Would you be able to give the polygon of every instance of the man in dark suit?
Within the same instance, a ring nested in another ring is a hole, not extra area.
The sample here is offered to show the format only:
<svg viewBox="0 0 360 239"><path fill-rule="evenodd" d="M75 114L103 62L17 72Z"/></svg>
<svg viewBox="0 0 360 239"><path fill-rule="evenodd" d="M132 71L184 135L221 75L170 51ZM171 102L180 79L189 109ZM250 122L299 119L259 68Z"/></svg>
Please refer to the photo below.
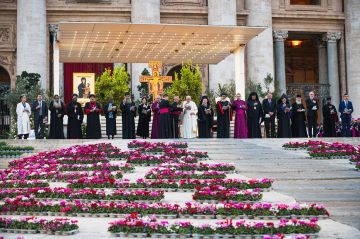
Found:
<svg viewBox="0 0 360 239"><path fill-rule="evenodd" d="M47 122L48 114L48 108L46 102L42 100L42 95L39 94L37 97L37 100L33 102L31 111L32 110L34 113L34 127L35 135L36 139L42 139L44 138L45 124L46 120ZM39 130L40 127L40 132Z"/></svg>
<svg viewBox="0 0 360 239"><path fill-rule="evenodd" d="M263 100L262 105L263 105L264 117L265 125L266 137L269 138L274 138L276 137L275 130L275 125L276 105L276 101L272 99L272 95L273 96L271 92L268 92L267 97L267 98Z"/></svg>
<svg viewBox="0 0 360 239"><path fill-rule="evenodd" d="M352 103L353 102L349 101L349 96L346 92L346 94L344 94L343 99L340 103L339 107L339 111L342 124L342 131L343 137L351 137L350 125L352 117L353 107Z"/></svg>
<svg viewBox="0 0 360 239"><path fill-rule="evenodd" d="M317 101L315 99L315 95L313 91L309 92L309 97L306 101L307 114L308 132L309 138L316 137L317 133L317 119L318 109L319 109Z"/></svg>

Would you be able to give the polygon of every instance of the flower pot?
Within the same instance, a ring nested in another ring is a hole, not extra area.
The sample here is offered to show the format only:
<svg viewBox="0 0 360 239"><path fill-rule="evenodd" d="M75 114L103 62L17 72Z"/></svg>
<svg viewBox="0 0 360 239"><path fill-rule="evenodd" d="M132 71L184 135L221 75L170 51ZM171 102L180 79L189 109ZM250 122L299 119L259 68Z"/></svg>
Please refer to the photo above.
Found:
<svg viewBox="0 0 360 239"><path fill-rule="evenodd" d="M238 239L252 239L253 238L252 235L236 235L235 238Z"/></svg>
<svg viewBox="0 0 360 239"><path fill-rule="evenodd" d="M174 238L185 239L193 237L190 235L192 234L174 234L172 235L176 237L172 237Z"/></svg>
<svg viewBox="0 0 360 239"><path fill-rule="evenodd" d="M158 233L154 233L149 236L152 238L171 238L170 235L172 234L166 234Z"/></svg>
<svg viewBox="0 0 360 239"><path fill-rule="evenodd" d="M74 230L70 231L65 231L55 232L55 235L65 235L63 236L73 235L79 232L77 231L79 230Z"/></svg>
<svg viewBox="0 0 360 239"><path fill-rule="evenodd" d="M203 237L203 235L199 234L192 234L193 239L202 239Z"/></svg>
<svg viewBox="0 0 360 239"><path fill-rule="evenodd" d="M263 235L253 235L253 239L263 239Z"/></svg>

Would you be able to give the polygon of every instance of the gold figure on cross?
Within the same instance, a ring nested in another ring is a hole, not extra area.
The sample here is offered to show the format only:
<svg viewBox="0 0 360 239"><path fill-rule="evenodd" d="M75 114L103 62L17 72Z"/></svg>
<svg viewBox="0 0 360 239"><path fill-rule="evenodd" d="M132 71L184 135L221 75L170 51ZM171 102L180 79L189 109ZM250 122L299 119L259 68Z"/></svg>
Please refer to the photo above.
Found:
<svg viewBox="0 0 360 239"><path fill-rule="evenodd" d="M152 70L152 76L140 76L139 82L144 83L148 83L149 94L152 94L154 100L157 95L161 95L163 93L163 89L164 83L172 83L172 77L170 76L160 76L160 70L162 66L162 62L160 61L150 61L148 65Z"/></svg>

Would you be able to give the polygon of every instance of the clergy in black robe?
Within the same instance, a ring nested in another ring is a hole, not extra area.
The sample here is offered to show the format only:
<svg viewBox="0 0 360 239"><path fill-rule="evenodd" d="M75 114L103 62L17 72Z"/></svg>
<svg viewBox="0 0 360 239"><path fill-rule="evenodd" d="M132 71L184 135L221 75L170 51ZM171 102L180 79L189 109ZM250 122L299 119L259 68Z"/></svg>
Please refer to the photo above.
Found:
<svg viewBox="0 0 360 239"><path fill-rule="evenodd" d="M248 137L249 138L261 138L261 126L260 126L262 119L263 115L263 111L262 106L259 100L258 96L256 92L251 92L247 100L247 112L246 110L247 117Z"/></svg>
<svg viewBox="0 0 360 239"><path fill-rule="evenodd" d="M221 99L217 102L216 106L217 118L217 138L229 138L230 136L230 130L231 110L231 104L225 93L221 93Z"/></svg>
<svg viewBox="0 0 360 239"><path fill-rule="evenodd" d="M296 102L292 104L291 118L292 126L292 137L296 137L307 138L306 125L306 116L305 114L306 110L303 104L302 103L301 95L297 95L296 98Z"/></svg>
<svg viewBox="0 0 360 239"><path fill-rule="evenodd" d="M114 139L114 135L118 134L117 133L116 129L116 125L117 109L115 104L114 103L112 98L110 97L107 104L104 107L104 113L106 120L106 133L108 137L109 140L111 136L112 139Z"/></svg>
<svg viewBox="0 0 360 239"><path fill-rule="evenodd" d="M323 116L323 121L324 137L336 137L336 125L338 118L337 111L334 105L331 104L331 97L328 97L327 99L327 103L323 106L322 110Z"/></svg>
<svg viewBox="0 0 360 239"><path fill-rule="evenodd" d="M63 117L65 113L65 108L64 104L60 99L58 95L55 95L53 101L50 102L49 111L50 109L50 127L49 138L52 139L64 139L63 122Z"/></svg>
<svg viewBox="0 0 360 239"><path fill-rule="evenodd" d="M291 136L291 128L290 124L291 114L291 108L286 95L283 94L279 100L277 106L278 129L278 138L290 138Z"/></svg>
<svg viewBox="0 0 360 239"><path fill-rule="evenodd" d="M263 100L262 105L264 113L265 130L267 139L268 138L276 138L275 131L275 121L277 105L276 106L276 101L272 99L272 95L273 96L271 92L268 92L267 97L267 98Z"/></svg>
<svg viewBox="0 0 360 239"><path fill-rule="evenodd" d="M317 135L317 116L318 108L319 110L318 104L314 97L316 97L315 96L314 92L309 92L309 97L306 101L307 114L308 132L308 134L310 138L318 136Z"/></svg>
<svg viewBox="0 0 360 239"><path fill-rule="evenodd" d="M151 119L151 108L147 101L147 97L143 97L142 99L142 103L138 106L138 110L139 118L137 130L137 135L145 139L148 137L149 137L149 123Z"/></svg>
<svg viewBox="0 0 360 239"><path fill-rule="evenodd" d="M122 138L125 139L134 139L136 138L135 131L135 121L136 113L137 109L135 103L133 102L129 93L128 92L125 96L124 100L120 103L120 108L122 112L122 123L123 131Z"/></svg>
<svg viewBox="0 0 360 239"><path fill-rule="evenodd" d="M84 115L83 110L80 103L77 102L77 94L73 94L72 100L67 106L68 123L67 128L67 138L70 139L80 139L83 137L82 134L82 129L81 127L83 120Z"/></svg>
<svg viewBox="0 0 360 239"><path fill-rule="evenodd" d="M90 102L85 103L85 112L87 115L87 123L86 128L87 138L90 139L100 139L101 137L100 115L103 110L102 109L100 103L96 102L95 95L91 93L90 98Z"/></svg>
<svg viewBox="0 0 360 239"><path fill-rule="evenodd" d="M211 138L211 131L213 124L213 117L214 113L212 109L211 110L211 105L207 97L205 95L202 99L198 108L198 130L199 138Z"/></svg>
<svg viewBox="0 0 360 239"><path fill-rule="evenodd" d="M183 111L183 109L179 104L179 96L174 96L174 101L171 105L170 110L171 130L171 137L174 138L179 138L179 117Z"/></svg>
<svg viewBox="0 0 360 239"><path fill-rule="evenodd" d="M166 94L164 94L159 104L159 109L160 113L159 118L159 137L160 139L167 138L171 138L172 134L171 132L172 128L171 129L170 110L170 104L168 100L168 95Z"/></svg>

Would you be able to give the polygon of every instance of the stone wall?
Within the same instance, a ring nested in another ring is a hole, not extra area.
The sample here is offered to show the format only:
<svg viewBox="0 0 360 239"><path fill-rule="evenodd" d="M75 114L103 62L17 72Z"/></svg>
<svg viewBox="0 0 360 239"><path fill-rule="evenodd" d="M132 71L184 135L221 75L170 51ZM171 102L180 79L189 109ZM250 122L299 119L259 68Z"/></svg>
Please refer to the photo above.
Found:
<svg viewBox="0 0 360 239"><path fill-rule="evenodd" d="M235 0L235 25L262 25L269 26L269 33L263 33L268 37L253 41L264 45L258 49L258 44L249 44L247 48L246 66L247 70L247 78L253 78L257 81L261 81L266 71L272 73L273 66L271 46L273 44L270 35L271 26L275 29L281 30L305 32L344 32L345 15L343 9L342 0L322 0L320 6L291 6L289 0L262 0L258 1L248 0ZM65 21L131 22L132 9L137 1L123 0L114 0L107 3L80 3L76 0L46 0L46 24L54 24ZM154 22L152 16L146 21L147 14L158 14L155 22L185 24L212 24L209 15L207 0L158 0L160 11L145 12L154 7L153 1L140 2L141 16L145 22ZM13 83L15 82L16 68L16 47L20 53L24 55L22 48L27 46L16 43L17 28L16 24L17 6L23 0L0 0L0 8L2 12L0 16L0 29L11 37L0 37L0 65L4 66L10 74ZM46 50L36 54L36 59L46 59L41 64L37 61L32 60L29 64L31 72L36 63L36 71L45 71L46 79L49 71L48 60L48 37L47 28L45 25L45 36L41 31L42 47ZM345 66L345 41L340 40L340 66L341 90L346 91L346 68L348 76L354 75L351 65ZM345 1L351 11L346 14L350 17L354 15L358 1ZM347 26L350 31L345 35L354 34L352 30L357 25L347 20ZM346 41L346 46L355 45L356 38L349 37ZM229 76L220 74L221 81L232 78L232 72ZM33 31L28 37L35 39L40 36ZM266 18L266 22L261 22L265 16L271 16ZM347 53L347 62L352 62ZM262 65L261 69L258 70L257 65ZM34 10L39 11L39 6ZM31 2L32 0L23 2Z"/></svg>
<svg viewBox="0 0 360 239"><path fill-rule="evenodd" d="M359 68L360 57L360 1L356 0L345 0L346 18L346 48L347 74L348 92L351 100L353 101L354 107L354 113L353 117L360 117L360 80L360 66Z"/></svg>
<svg viewBox="0 0 360 239"><path fill-rule="evenodd" d="M6 1L0 1L0 7L1 11L0 18L0 65L6 70L9 75L11 79L12 87L14 85L16 78L16 2L13 0Z"/></svg>

